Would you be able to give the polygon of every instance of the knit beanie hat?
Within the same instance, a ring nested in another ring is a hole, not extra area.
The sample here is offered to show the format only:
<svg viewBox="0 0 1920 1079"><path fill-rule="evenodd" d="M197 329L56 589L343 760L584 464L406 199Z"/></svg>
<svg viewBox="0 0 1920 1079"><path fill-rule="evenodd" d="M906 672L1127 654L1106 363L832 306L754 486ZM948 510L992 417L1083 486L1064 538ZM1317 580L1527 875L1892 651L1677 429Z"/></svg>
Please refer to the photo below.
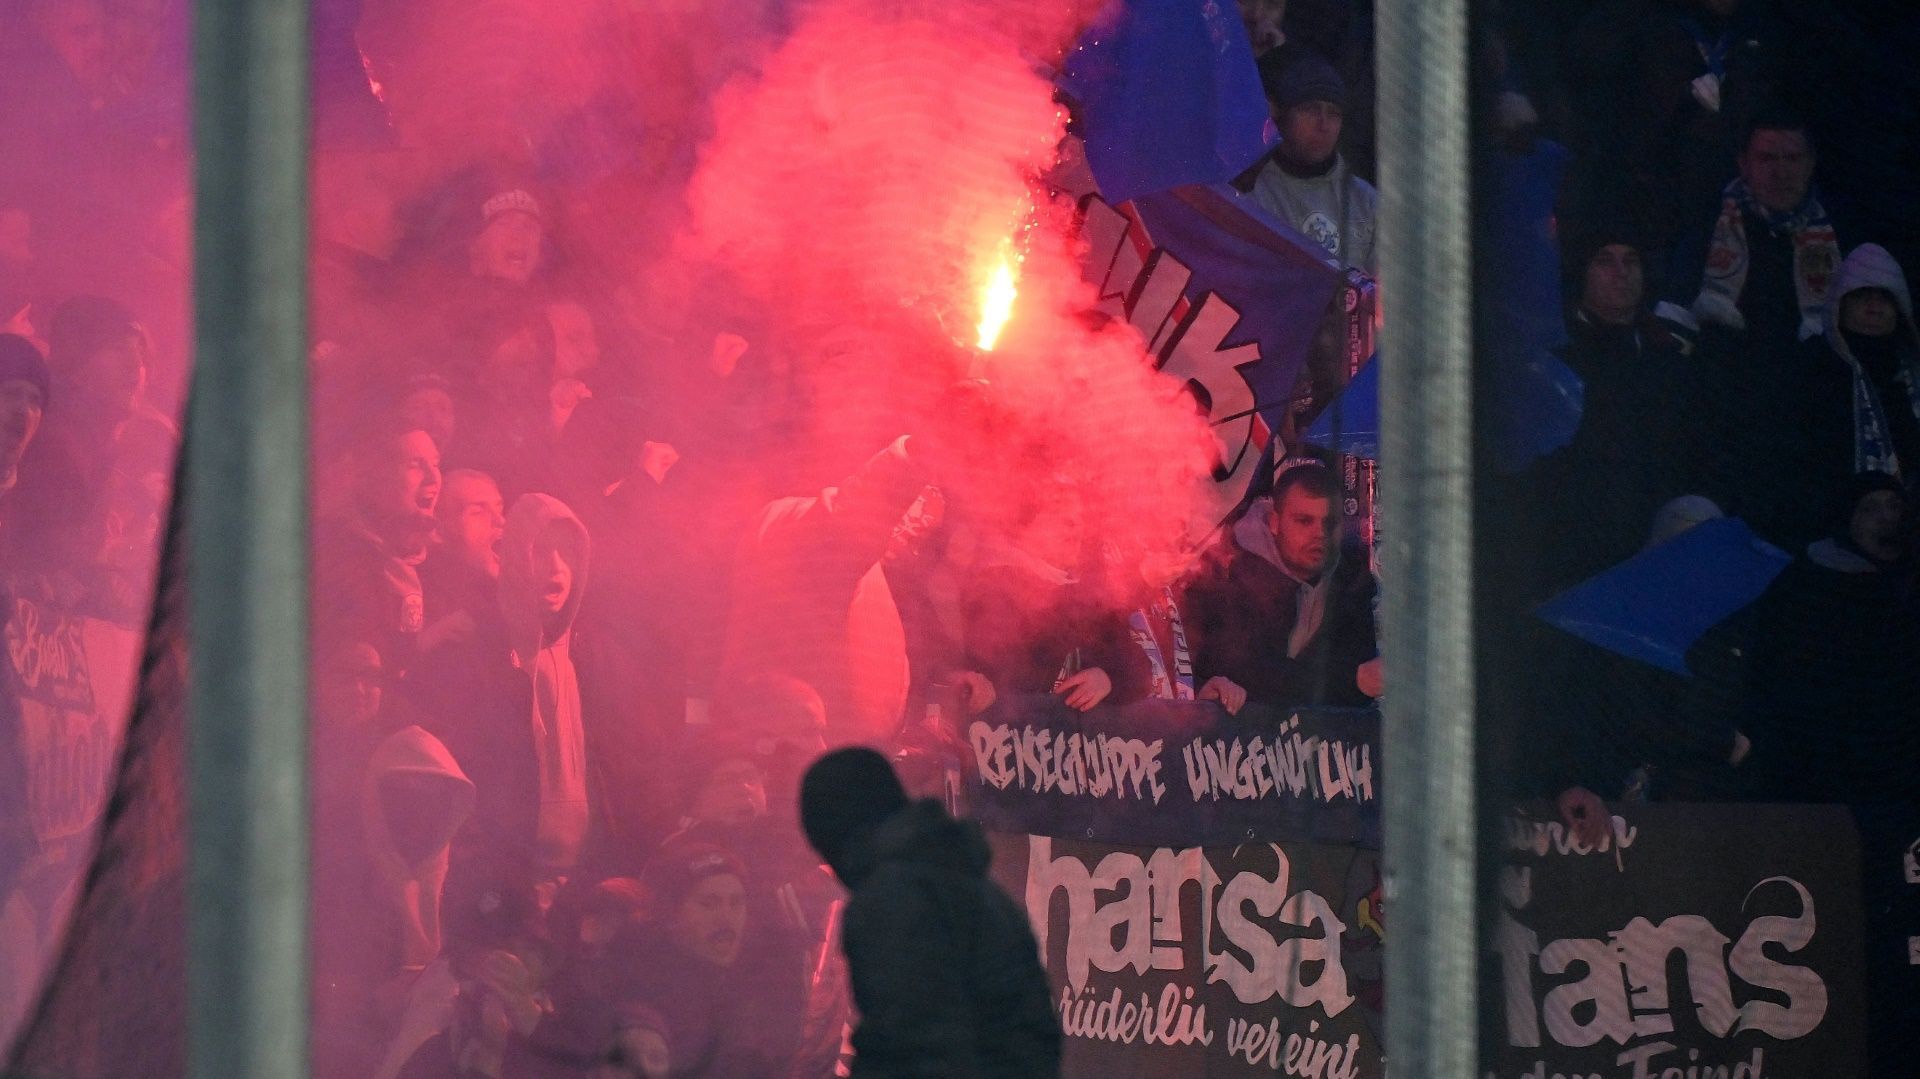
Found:
<svg viewBox="0 0 1920 1079"><path fill-rule="evenodd" d="M662 845L644 869L641 879L647 898L647 914L654 919L666 918L681 904L703 880L715 876L731 874L745 882L747 874L744 866L734 854L717 844L689 839L671 839Z"/></svg>
<svg viewBox="0 0 1920 1079"><path fill-rule="evenodd" d="M1347 103L1347 87L1333 64L1308 49L1282 47L1269 51L1260 58L1258 66L1264 92L1275 109L1282 111L1297 105L1315 101L1327 101L1345 110Z"/></svg>
<svg viewBox="0 0 1920 1079"><path fill-rule="evenodd" d="M17 380L27 381L37 386L41 391L43 407L50 398L50 373L48 365L36 346L24 337L12 334L0 334L0 383Z"/></svg>
<svg viewBox="0 0 1920 1079"><path fill-rule="evenodd" d="M888 761L877 752L863 747L848 747L826 754L812 765L803 778L800 797L801 824L809 841L828 863L837 868L849 842L907 807L907 795Z"/></svg>
<svg viewBox="0 0 1920 1079"><path fill-rule="evenodd" d="M1619 245L1632 247L1637 253L1647 250L1646 238L1636 229L1616 216L1607 214L1608 219L1590 221L1566 230L1561 237L1561 251L1564 274L1572 296L1577 299L1581 293L1589 263L1605 247Z"/></svg>

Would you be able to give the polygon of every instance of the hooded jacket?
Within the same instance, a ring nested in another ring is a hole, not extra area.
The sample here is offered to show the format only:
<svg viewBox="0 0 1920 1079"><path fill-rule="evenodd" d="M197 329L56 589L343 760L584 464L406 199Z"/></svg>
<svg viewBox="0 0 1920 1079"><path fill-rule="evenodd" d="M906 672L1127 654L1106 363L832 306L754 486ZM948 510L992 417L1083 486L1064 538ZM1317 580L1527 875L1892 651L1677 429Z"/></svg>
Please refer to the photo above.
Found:
<svg viewBox="0 0 1920 1079"><path fill-rule="evenodd" d="M470 639L446 643L425 655L405 686L423 725L441 738L473 781L476 791L475 811L460 845L469 855L536 873L564 871L577 863L588 838L590 809L600 800L589 795L587 732L573 660L573 625L588 578L590 544L586 529L564 504L546 495L523 495L506 517L497 608L481 619ZM546 530L558 528L572 573L571 587L559 612L548 617L531 561L534 543Z"/></svg>
<svg viewBox="0 0 1920 1079"><path fill-rule="evenodd" d="M1885 249L1873 243L1858 246L1843 262L1827 298L1823 338L1833 354L1847 366L1853 396L1850 401L1853 430L1852 473L1879 471L1912 480L1911 471L1920 470L1920 459L1907 461L1901 459L1920 457L1915 444L1915 425L1920 423L1920 330L1916 329L1909 286L1901 267ZM1880 288L1892 294L1899 312L1899 323L1893 335L1890 371L1870 371L1841 329L1840 310L1846 295L1864 288Z"/></svg>
<svg viewBox="0 0 1920 1079"><path fill-rule="evenodd" d="M475 798L474 786L443 744L422 728L410 726L391 735L374 751L361 785L361 826L378 878L381 899L398 918L401 966L411 970L421 970L440 953L440 897L447 871L449 843L471 813ZM438 816L412 822L409 830L421 846L404 852L396 840L394 822L383 797L404 778L431 779L445 796L429 809Z"/></svg>
<svg viewBox="0 0 1920 1079"><path fill-rule="evenodd" d="M977 825L951 818L937 802L921 800L852 838L831 865L851 892L844 923L843 941L860 1022L852 1037L855 1079L915 1076L946 1079L1049 1077L1058 1075L1061 1037L1035 940L1023 910L986 876L991 854Z"/></svg>
<svg viewBox="0 0 1920 1079"><path fill-rule="evenodd" d="M449 843L473 811L475 788L444 745L421 727L408 726L388 736L375 747L360 774L352 809L338 805L323 807L332 814L353 813L353 820L330 820L325 834L355 836L358 844L321 842L315 849L321 871L316 877L315 1019L322 1064L367 1073L378 1049L392 1035L390 1005L423 992L417 978L441 953L442 896L449 866ZM395 812L409 813L412 820L395 820Z"/></svg>
<svg viewBox="0 0 1920 1079"><path fill-rule="evenodd" d="M1188 613L1195 639L1195 673L1198 683L1222 675L1244 688L1251 700L1267 704L1365 706L1371 703L1357 686L1357 668L1377 654L1373 612L1376 584L1359 551L1343 550L1338 565L1312 585L1296 579L1284 568L1272 532L1273 502L1265 497L1254 502L1238 522L1212 562L1186 589Z"/></svg>
<svg viewBox="0 0 1920 1079"><path fill-rule="evenodd" d="M1822 336L1807 343L1800 379L1784 406L1789 425L1774 482L1778 504L1771 508L1779 541L1794 548L1821 537L1830 500L1854 474L1875 470L1899 476L1911 488L1920 469L1920 446L1920 329L1916 328L1908 282L1897 261L1881 246L1864 243L1846 256L1828 292ZM1840 311L1845 295L1866 288L1880 288L1892 295L1901 314L1883 365L1864 364L1840 327Z"/></svg>

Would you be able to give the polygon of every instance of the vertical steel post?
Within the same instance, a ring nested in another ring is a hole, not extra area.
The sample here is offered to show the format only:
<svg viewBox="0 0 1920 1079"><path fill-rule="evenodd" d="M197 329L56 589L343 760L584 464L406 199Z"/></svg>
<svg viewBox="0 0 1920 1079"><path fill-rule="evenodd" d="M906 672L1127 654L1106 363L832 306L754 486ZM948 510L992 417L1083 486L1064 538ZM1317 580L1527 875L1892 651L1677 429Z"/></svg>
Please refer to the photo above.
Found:
<svg viewBox="0 0 1920 1079"><path fill-rule="evenodd" d="M196 0L194 54L195 183L194 317L196 350L186 449L190 646L188 860L189 1073L200 1079L292 1079L306 1075L308 998L307 611L307 478L305 345L308 7L306 0Z"/></svg>
<svg viewBox="0 0 1920 1079"><path fill-rule="evenodd" d="M1385 954L1388 999L1387 1055L1394 1075L1466 1078L1476 1074L1476 909L1471 470L1471 287L1466 0L1379 0L1377 45L1382 333L1383 648L1389 674L1384 705L1385 880L1394 933Z"/></svg>

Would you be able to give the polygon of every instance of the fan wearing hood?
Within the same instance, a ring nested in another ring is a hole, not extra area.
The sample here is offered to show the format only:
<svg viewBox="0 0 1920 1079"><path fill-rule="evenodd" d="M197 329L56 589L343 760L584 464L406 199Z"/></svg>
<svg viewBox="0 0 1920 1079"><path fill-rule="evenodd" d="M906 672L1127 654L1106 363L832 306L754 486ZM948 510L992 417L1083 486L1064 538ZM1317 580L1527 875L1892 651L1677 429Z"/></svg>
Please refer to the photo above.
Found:
<svg viewBox="0 0 1920 1079"><path fill-rule="evenodd" d="M1362 556L1341 552L1340 494L1326 465L1315 459L1298 459L1282 463L1271 498L1258 500L1236 524L1221 556L1187 588L1196 629L1195 666L1199 679L1224 678L1244 688L1247 699L1269 704L1363 706L1370 703L1378 668L1373 609L1377 585Z"/></svg>
<svg viewBox="0 0 1920 1079"><path fill-rule="evenodd" d="M951 818L936 801L910 802L885 757L858 746L830 753L815 763L802 782L801 815L808 839L850 891L842 938L860 1022L852 1037L854 1079L901 1076L1014 1078L1058 1076L1061 1036L1035 940L1023 909L986 876L991 854L977 825Z"/></svg>
<svg viewBox="0 0 1920 1079"><path fill-rule="evenodd" d="M462 847L491 864L520 867L538 881L564 877L578 864L589 837L590 809L598 800L589 796L587 731L573 659L574 623L587 582L590 544L586 528L566 505L548 495L523 495L509 511L501 545L501 571L495 609L482 612L473 636L440 645L423 657L408 685L410 703L459 760L476 787L476 810Z"/></svg>
<svg viewBox="0 0 1920 1079"><path fill-rule="evenodd" d="M329 821L331 828L357 830L361 841L349 865L320 865L321 890L316 903L315 1016L328 1057L340 1062L360 1058L382 1045L393 1032L386 1029L418 975L441 954L442 895L449 864L449 843L473 810L475 788L441 741L419 727L411 725L390 735L375 748L358 782L357 826L345 821Z"/></svg>
<svg viewBox="0 0 1920 1079"><path fill-rule="evenodd" d="M1880 472L1896 477L1910 490L1920 467L1920 329L1916 328L1909 285L1902 268L1883 247L1865 243L1848 254L1835 277L1826 303L1823 335L1808 344L1802 385L1795 397L1801 411L1789 446L1798 451L1788 456L1796 483L1782 486L1780 514L1786 527L1783 538L1796 546L1819 537L1825 524L1823 508L1857 473Z"/></svg>

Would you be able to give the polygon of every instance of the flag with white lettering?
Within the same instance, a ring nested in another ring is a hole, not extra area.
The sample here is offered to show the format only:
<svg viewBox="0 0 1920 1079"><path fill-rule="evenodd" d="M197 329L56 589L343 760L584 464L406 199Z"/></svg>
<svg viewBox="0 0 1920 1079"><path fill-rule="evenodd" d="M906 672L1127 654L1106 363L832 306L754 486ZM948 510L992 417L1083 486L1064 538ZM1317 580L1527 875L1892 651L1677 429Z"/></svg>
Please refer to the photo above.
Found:
<svg viewBox="0 0 1920 1079"><path fill-rule="evenodd" d="M1503 1035L1487 1063L1487 1074L1502 1079L1562 1075L1616 1079L1761 1079L1765 1077L1866 1075L1859 844L1850 815L1837 805L1653 805L1618 807L1607 836L1597 849L1576 841L1556 822L1513 820L1484 999Z"/></svg>
<svg viewBox="0 0 1920 1079"><path fill-rule="evenodd" d="M987 828L1012 833L1049 834L1131 845L1231 846L1251 838L1304 840L1379 848L1381 771L1379 714L1366 709L1274 709L1250 702L1232 717L1213 702L1153 700L1077 713L1052 696L1008 696L970 723L968 734L977 785L971 800L972 815Z"/></svg>
<svg viewBox="0 0 1920 1079"><path fill-rule="evenodd" d="M1379 715L1371 710L1276 710L1250 704L1231 717L1213 702L1151 700L1079 714L1049 696L1005 697L970 723L971 813L994 842L994 876L1027 910L1047 966L1066 1042L1064 1075L1198 1076L1309 1075L1358 1079L1380 1077L1384 915L1379 868Z"/></svg>
<svg viewBox="0 0 1920 1079"><path fill-rule="evenodd" d="M1355 348L1371 351L1372 284L1361 278L1357 287L1317 247L1252 212L1225 186L1188 185L1118 203L1107 198L1070 141L1050 182L1078 202L1083 276L1098 289L1099 311L1137 329L1159 371L1185 384L1212 427L1216 443L1213 477L1190 533L1200 536L1243 506L1264 476L1270 439L1286 427L1289 412L1313 401L1301 395L1310 354L1319 346L1330 366L1357 368L1359 361L1343 362ZM1343 288L1351 300L1338 312L1331 306Z"/></svg>
<svg viewBox="0 0 1920 1079"><path fill-rule="evenodd" d="M1250 839L1233 846L1120 846L1075 839L993 833L995 877L1027 910L1047 968L1064 1036L1064 1076L1317 1076L1333 1079L1377 1079L1384 1074L1381 1046L1383 995L1381 956L1385 927L1378 854L1360 847Z"/></svg>

